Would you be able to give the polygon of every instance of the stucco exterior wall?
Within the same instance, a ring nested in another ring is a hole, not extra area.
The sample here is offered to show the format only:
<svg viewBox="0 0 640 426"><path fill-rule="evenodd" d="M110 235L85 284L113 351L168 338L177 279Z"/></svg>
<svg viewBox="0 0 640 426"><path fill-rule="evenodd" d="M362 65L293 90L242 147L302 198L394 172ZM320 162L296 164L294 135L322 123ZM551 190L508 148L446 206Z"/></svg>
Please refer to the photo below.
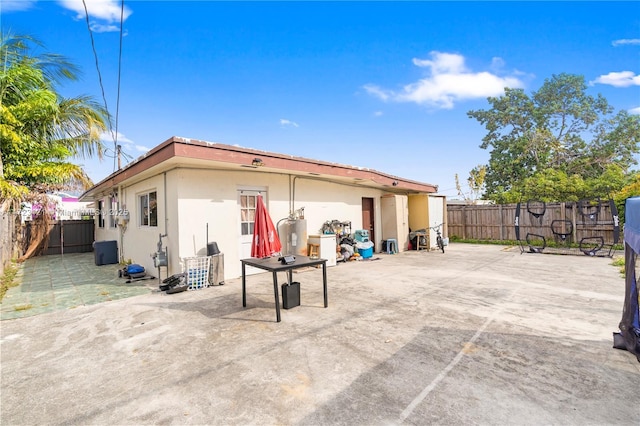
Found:
<svg viewBox="0 0 640 426"><path fill-rule="evenodd" d="M380 190L344 185L304 178L295 180L295 190L294 209L304 208L304 215L308 223L308 234L319 234L324 223L331 220L352 221L352 232L358 229L362 229L362 197L374 198L374 208L376 212L380 211L379 197L383 194ZM376 214L376 230L380 227L379 214Z"/></svg>
<svg viewBox="0 0 640 426"><path fill-rule="evenodd" d="M129 211L130 219L126 227L119 227L121 234L119 245L121 256L125 261L130 260L145 267L148 273L152 275L157 275L157 270L154 266L151 254L156 252L159 235L165 233L165 220L170 217L165 212L165 199L168 212L175 211L168 193L169 184L165 192L164 175L160 174L149 178L120 190L121 209ZM139 195L156 191L157 197L157 226L145 226L140 223ZM164 245L168 242L163 240ZM163 278L165 272L163 267ZM170 221L166 222L168 226Z"/></svg>
<svg viewBox="0 0 640 426"><path fill-rule="evenodd" d="M408 197L404 195L387 194L380 198L381 208L381 218L382 240L393 238L397 240L399 251L403 251L407 248L409 240L408 201Z"/></svg>
<svg viewBox="0 0 640 426"><path fill-rule="evenodd" d="M158 276L151 254L155 252L160 234L166 234L162 241L169 254L169 269L161 268L161 278L181 272L180 259L187 257L206 255L208 242L216 242L224 257L225 279L240 277L241 271L240 259L248 256L242 243L239 198L239 191L264 191L268 211L275 225L291 213L303 208L309 235L318 234L327 220L352 221L352 232L362 228L362 197L374 198L374 222L376 252L380 250L382 238L382 213L380 201L385 191L323 181L311 178L295 178L286 174L266 173L250 169L246 171L235 171L178 167L129 185L118 188L121 208L129 211L130 219L126 227L114 228L96 228L96 240L117 240L121 258L143 265L151 275ZM140 222L139 196L153 191L157 193L157 226L143 226ZM400 221L406 222L406 212L395 211Z"/></svg>
<svg viewBox="0 0 640 426"><path fill-rule="evenodd" d="M429 202L428 195L424 194L417 195L411 195L408 197L409 209L409 226L412 231L420 229L425 229L429 227Z"/></svg>
<svg viewBox="0 0 640 426"><path fill-rule="evenodd" d="M117 227L112 227L109 215L114 213L109 205L109 196L105 196L100 199L103 203L103 211L99 211L98 207L99 205L98 200L95 201L93 209L94 209L95 237L94 235L95 241L117 241L119 256L121 251L120 232ZM101 215L104 222L104 226L99 228L99 214Z"/></svg>
<svg viewBox="0 0 640 426"><path fill-rule="evenodd" d="M93 217L96 225L95 232L95 241L102 241L119 240L119 232L117 228L111 228L108 223L108 219L105 219L105 226L102 228L98 227L98 221L97 217Z"/></svg>
<svg viewBox="0 0 640 426"><path fill-rule="evenodd" d="M240 190L255 191L266 191L265 203L275 226L277 219L288 216L288 179L287 175L269 174L261 174L254 172L236 172L182 168L172 171L171 180L177 185L178 224L177 239L177 253L180 258L206 255L208 242L216 242L220 251L224 253L225 269L225 279L240 276L240 258L249 256L242 256L240 240L240 212L238 196Z"/></svg>
<svg viewBox="0 0 640 426"><path fill-rule="evenodd" d="M409 225L412 230L425 229L444 223L441 229L442 235L446 237L446 197L442 195L435 195L419 194L419 195L409 195ZM431 248L436 248L436 234L434 230L429 230L429 243Z"/></svg>
<svg viewBox="0 0 640 426"><path fill-rule="evenodd" d="M171 171L168 175L170 186L175 183L177 192L176 201L178 208L178 230L170 235L171 246L178 254L176 259L170 254L170 262L179 262L179 258L206 254L208 223L208 242L215 241L224 254L225 268L225 278L233 278L241 275L240 259L248 255L242 253L240 238L240 218L238 200L238 190L255 190L266 191L265 203L275 226L280 219L286 219L291 212L304 207L304 217L307 222L307 233L310 235L319 233L324 222L335 219L352 222L352 230L359 229L362 225L362 197L374 198L376 211L379 211L379 201L382 191L343 185L310 179L291 178L287 175L263 173L253 171L235 172L184 168ZM379 227L379 214L376 214L376 226ZM178 240L176 245L175 238L176 233Z"/></svg>

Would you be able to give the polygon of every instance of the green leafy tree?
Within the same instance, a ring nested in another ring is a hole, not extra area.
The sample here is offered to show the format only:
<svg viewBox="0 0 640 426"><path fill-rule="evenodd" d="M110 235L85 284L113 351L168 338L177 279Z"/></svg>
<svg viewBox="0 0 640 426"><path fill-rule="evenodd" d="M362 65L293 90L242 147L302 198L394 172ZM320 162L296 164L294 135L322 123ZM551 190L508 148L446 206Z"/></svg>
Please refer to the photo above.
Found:
<svg viewBox="0 0 640 426"><path fill-rule="evenodd" d="M78 70L62 56L53 54L36 55L31 53L42 44L30 37L2 34L0 43L0 210L15 208L23 201L31 201L43 206L50 205L46 194L54 190L89 187L92 181L81 167L70 162L71 157L102 156L103 148L99 136L106 128L107 112L89 97L84 96L65 98L55 90L62 81L77 79ZM42 208L32 223L30 244L20 261L36 254L48 239L50 214L47 208Z"/></svg>
<svg viewBox="0 0 640 426"><path fill-rule="evenodd" d="M462 197L467 203L475 204L480 198L483 190L486 173L486 166L478 165L471 170L467 179L468 191L465 191L460 184L458 174L455 174L455 182L458 195Z"/></svg>
<svg viewBox="0 0 640 426"><path fill-rule="evenodd" d="M76 80L78 73L77 69L62 56L54 54L33 55L32 51L43 44L27 36L14 36L4 33L0 42L0 156L0 201L19 201L30 198L36 198L42 194L56 189L85 188L91 185L91 181L83 169L69 161L74 155L81 158L95 155L101 158L104 148L99 137L106 128L107 113L100 105L87 96L64 98L56 90L57 85L66 80Z"/></svg>
<svg viewBox="0 0 640 426"><path fill-rule="evenodd" d="M525 179L523 188L529 199L533 199L548 202L561 200L566 201L577 201L583 198L587 187L585 181L581 176L576 174L568 175L565 171L553 169L546 169L532 176ZM521 201L517 192L513 191L508 193L507 197L509 202L516 202Z"/></svg>
<svg viewBox="0 0 640 426"><path fill-rule="evenodd" d="M625 177L636 162L634 155L640 152L640 117L631 115L624 111L616 112L601 95L591 96L586 93L587 87L583 76L560 74L546 80L541 88L530 97L521 89L506 88L503 96L488 98L491 109L469 111L468 116L479 121L488 130L479 147L491 150L485 181L485 197L500 202L518 201L524 198L557 198L553 201L580 198L594 198L606 193L610 194L620 189Z"/></svg>
<svg viewBox="0 0 640 426"><path fill-rule="evenodd" d="M640 172L636 172L628 176L624 185L621 190L614 194L614 200L617 206L619 212L621 223L625 223L625 202L627 198L640 196Z"/></svg>

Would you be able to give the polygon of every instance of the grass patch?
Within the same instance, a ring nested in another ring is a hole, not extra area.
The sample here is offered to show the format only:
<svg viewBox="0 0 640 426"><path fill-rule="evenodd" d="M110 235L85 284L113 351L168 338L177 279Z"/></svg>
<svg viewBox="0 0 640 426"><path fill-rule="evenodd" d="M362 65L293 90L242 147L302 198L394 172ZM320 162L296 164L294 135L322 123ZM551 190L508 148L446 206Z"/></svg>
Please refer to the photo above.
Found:
<svg viewBox="0 0 640 426"><path fill-rule="evenodd" d="M0 302L2 301L8 289L14 287L18 286L18 284L15 280L18 270L18 265L12 262L4 269L4 274L0 277Z"/></svg>
<svg viewBox="0 0 640 426"><path fill-rule="evenodd" d="M33 307L32 304L23 304L19 305L15 305L14 308L15 311L25 311L30 309Z"/></svg>
<svg viewBox="0 0 640 426"><path fill-rule="evenodd" d="M513 246L518 245L518 241L506 240L492 240L470 239L463 239L454 235L449 238L450 242L462 243L475 244L498 245L504 245Z"/></svg>
<svg viewBox="0 0 640 426"><path fill-rule="evenodd" d="M470 239L463 239L455 235L450 237L450 242L477 244L500 245L515 246L520 244L520 242L513 240L492 240ZM581 247L579 243L561 243L551 240L546 240L546 247L555 248L573 248L577 249ZM623 251L625 247L621 244L613 244L613 250L618 251ZM542 240L531 240L532 245L542 246L543 244ZM524 246L528 246L526 241L522 240L521 242ZM605 248L608 250L610 246L605 244Z"/></svg>
<svg viewBox="0 0 640 426"><path fill-rule="evenodd" d="M625 258L623 257L616 257L618 258L614 258L610 265L612 265L619 268L619 271L624 277L625 273Z"/></svg>

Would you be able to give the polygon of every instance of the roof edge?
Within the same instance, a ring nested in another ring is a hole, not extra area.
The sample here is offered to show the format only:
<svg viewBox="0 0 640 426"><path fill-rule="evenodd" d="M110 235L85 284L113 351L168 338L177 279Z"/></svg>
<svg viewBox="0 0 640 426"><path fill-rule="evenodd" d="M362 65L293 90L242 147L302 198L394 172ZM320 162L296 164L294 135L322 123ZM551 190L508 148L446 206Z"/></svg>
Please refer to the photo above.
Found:
<svg viewBox="0 0 640 426"><path fill-rule="evenodd" d="M250 165L254 159L260 159L262 164L273 170L280 170L299 173L318 174L345 178L353 178L360 181L371 181L377 185L388 186L396 190L408 190L431 193L437 193L438 186L393 175L373 169L319 160L250 148L176 136L172 136L118 171L114 172L83 193L79 198L81 200L118 184L153 166L161 164L165 160L176 157L206 160L224 162L229 164Z"/></svg>

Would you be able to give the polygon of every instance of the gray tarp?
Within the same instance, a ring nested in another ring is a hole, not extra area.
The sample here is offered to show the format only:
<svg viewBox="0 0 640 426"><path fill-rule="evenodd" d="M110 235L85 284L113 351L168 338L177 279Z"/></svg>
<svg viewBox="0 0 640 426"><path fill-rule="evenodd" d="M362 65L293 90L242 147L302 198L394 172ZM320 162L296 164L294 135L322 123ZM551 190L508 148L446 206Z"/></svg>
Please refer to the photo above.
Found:
<svg viewBox="0 0 640 426"><path fill-rule="evenodd" d="M623 307L623 313L621 321L619 325L620 333L614 333L614 347L620 349L625 349L635 354L640 363L640 315L638 287L638 282L636 274L636 260L640 251L640 197L626 199L625 214L626 219L624 229L625 251L625 275L626 279L625 292L625 299Z"/></svg>

